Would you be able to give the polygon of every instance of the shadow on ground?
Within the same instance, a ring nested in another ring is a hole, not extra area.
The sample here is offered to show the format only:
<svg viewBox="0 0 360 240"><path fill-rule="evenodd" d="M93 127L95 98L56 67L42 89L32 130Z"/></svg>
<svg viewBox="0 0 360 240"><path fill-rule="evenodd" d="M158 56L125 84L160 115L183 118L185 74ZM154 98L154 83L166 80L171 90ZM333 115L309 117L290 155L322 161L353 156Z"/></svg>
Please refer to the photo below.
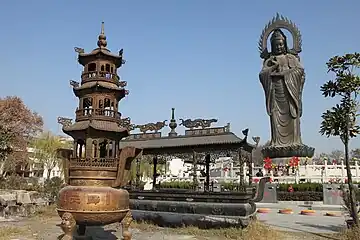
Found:
<svg viewBox="0 0 360 240"><path fill-rule="evenodd" d="M86 232L86 236L92 236L92 240L117 240L122 238L118 238L114 233L118 233L117 236L119 233L120 232L113 229L109 229L107 230L102 227L94 226L92 227L87 227Z"/></svg>

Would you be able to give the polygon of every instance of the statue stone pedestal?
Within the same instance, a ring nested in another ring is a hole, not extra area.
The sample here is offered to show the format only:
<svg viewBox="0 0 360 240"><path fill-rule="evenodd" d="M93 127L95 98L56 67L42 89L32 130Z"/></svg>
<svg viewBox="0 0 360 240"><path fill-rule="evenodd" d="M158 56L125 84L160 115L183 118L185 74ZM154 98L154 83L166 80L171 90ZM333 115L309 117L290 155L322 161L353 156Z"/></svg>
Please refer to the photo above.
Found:
<svg viewBox="0 0 360 240"><path fill-rule="evenodd" d="M272 162L277 164L284 163L288 163L293 157L297 157L299 158L301 163L305 161L306 158L311 158L314 156L315 148L307 146L307 145L302 144L300 145L276 146L268 146L263 148L262 151L264 158L268 157L272 159Z"/></svg>
<svg viewBox="0 0 360 240"><path fill-rule="evenodd" d="M289 164L292 158L293 157L281 157L277 158L273 158L271 159L273 164L279 165L286 166L284 165ZM299 165L303 165L305 162L305 161L310 159L312 158L304 157L298 157L300 161L299 164Z"/></svg>

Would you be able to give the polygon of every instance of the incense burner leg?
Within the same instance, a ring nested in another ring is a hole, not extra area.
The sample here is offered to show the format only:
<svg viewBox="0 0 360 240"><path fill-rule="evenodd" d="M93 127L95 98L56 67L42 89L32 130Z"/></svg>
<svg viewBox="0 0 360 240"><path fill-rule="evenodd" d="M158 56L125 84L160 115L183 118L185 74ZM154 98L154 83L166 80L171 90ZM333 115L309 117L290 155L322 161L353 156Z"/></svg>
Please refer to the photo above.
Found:
<svg viewBox="0 0 360 240"><path fill-rule="evenodd" d="M131 240L132 236L132 235L129 230L129 227L133 220L130 210L129 210L126 215L124 219L121 222L122 230L123 240Z"/></svg>
<svg viewBox="0 0 360 240"><path fill-rule="evenodd" d="M84 236L86 231L86 226L84 225L79 225L77 231L78 235L80 236Z"/></svg>
<svg viewBox="0 0 360 240"><path fill-rule="evenodd" d="M62 219L60 226L64 233L63 235L58 238L61 240L73 240L73 235L76 229L76 222L74 218L71 213L66 212L66 213L63 214L61 219Z"/></svg>

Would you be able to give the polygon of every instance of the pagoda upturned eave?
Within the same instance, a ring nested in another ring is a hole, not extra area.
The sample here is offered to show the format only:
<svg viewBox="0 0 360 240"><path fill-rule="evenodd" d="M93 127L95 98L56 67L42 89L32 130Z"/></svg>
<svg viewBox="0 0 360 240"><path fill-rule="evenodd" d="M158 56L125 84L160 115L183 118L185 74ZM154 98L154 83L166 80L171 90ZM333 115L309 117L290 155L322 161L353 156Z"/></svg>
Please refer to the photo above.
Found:
<svg viewBox="0 0 360 240"><path fill-rule="evenodd" d="M81 52L78 55L78 63L84 66L93 61L100 58L109 58L111 62L113 62L117 68L121 67L124 63L123 57L122 55L118 55L112 54L108 49L101 47L103 48L97 48L93 50L93 51L89 53Z"/></svg>
<svg viewBox="0 0 360 240"><path fill-rule="evenodd" d="M117 122L108 121L94 120L87 120L83 121L79 121L74 123L70 125L64 125L62 129L64 133L65 133L73 137L76 135L75 132L85 132L89 129L93 129L99 131L107 132L111 132L115 134L120 134L122 138L128 137L130 134L129 130L125 127L120 126Z"/></svg>
<svg viewBox="0 0 360 240"><path fill-rule="evenodd" d="M117 99L121 99L125 97L127 95L128 91L125 89L117 86L116 84L104 81L90 81L92 82L87 82L77 87L73 87L73 91L75 95L75 96L80 97L84 94L82 93L85 92L95 88L101 88L109 90L113 92L117 95Z"/></svg>

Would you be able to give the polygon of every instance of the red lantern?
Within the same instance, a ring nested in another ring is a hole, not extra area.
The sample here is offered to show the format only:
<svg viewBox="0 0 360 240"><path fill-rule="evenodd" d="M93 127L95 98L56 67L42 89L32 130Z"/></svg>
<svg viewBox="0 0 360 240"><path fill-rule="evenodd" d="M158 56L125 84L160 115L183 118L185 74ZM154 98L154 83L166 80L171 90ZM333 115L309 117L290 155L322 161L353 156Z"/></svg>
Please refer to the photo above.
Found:
<svg viewBox="0 0 360 240"><path fill-rule="evenodd" d="M264 168L268 170L272 168L272 160L268 157L264 159Z"/></svg>
<svg viewBox="0 0 360 240"><path fill-rule="evenodd" d="M227 172L229 170L226 166L223 170L225 172Z"/></svg>

